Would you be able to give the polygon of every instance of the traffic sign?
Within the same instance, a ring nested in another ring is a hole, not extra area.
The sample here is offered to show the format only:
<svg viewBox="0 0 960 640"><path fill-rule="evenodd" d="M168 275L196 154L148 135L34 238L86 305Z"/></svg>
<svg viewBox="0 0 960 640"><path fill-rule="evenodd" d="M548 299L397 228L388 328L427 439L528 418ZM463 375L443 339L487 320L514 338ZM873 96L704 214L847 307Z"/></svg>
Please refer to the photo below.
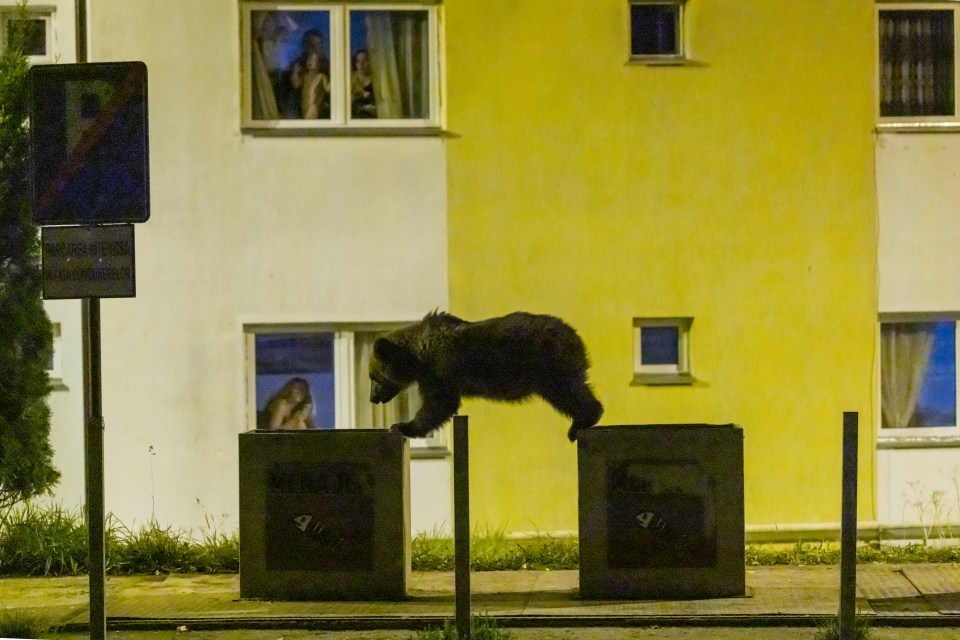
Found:
<svg viewBox="0 0 960 640"><path fill-rule="evenodd" d="M145 222L149 217L149 170L146 66L141 62L35 65L30 70L30 136L33 218L38 225L74 225Z"/></svg>
<svg viewBox="0 0 960 640"><path fill-rule="evenodd" d="M43 294L44 299L61 299L135 297L134 228L132 224L81 227L73 226L41 227Z"/></svg>

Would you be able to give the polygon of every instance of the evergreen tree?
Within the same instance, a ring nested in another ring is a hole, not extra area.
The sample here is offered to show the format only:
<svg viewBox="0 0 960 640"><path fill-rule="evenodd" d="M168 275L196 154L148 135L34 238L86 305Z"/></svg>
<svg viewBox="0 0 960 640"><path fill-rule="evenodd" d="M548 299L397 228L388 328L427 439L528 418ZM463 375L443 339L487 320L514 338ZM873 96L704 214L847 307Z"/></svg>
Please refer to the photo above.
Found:
<svg viewBox="0 0 960 640"><path fill-rule="evenodd" d="M48 491L58 481L60 473L52 466L52 449L49 442L50 413L46 400L49 390L47 366L52 353L51 324L43 306L38 230L31 220L28 133L28 65L23 47L30 35L27 9L24 1L10 25L0 63L0 516L16 503Z"/></svg>

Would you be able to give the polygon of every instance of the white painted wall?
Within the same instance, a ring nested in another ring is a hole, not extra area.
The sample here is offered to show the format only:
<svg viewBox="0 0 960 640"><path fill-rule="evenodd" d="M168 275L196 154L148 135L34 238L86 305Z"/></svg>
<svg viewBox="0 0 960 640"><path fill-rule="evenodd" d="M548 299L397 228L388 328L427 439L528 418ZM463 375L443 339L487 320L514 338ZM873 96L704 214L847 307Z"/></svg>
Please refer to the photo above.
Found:
<svg viewBox="0 0 960 640"><path fill-rule="evenodd" d="M876 164L879 211L879 313L947 312L960 313L960 152L960 132L938 133L887 133L878 135ZM950 520L960 522L960 499L955 482L960 464L960 447L886 449L878 451L878 518L881 524L920 524L921 504L940 490L952 511ZM956 428L942 431L932 429L940 435L958 435Z"/></svg>
<svg viewBox="0 0 960 640"><path fill-rule="evenodd" d="M88 0L90 61L142 60L148 66L151 168L151 220L136 227L137 298L102 301L102 360L105 431L106 507L130 527L155 517L160 524L195 529L211 525L231 531L238 526L237 434L253 426L247 412L244 325L248 323L310 323L406 321L447 305L447 247L444 143L438 137L254 137L240 132L240 50L239 5L235 0ZM82 402L78 302L48 303L51 316L63 326L65 390L53 393L53 442L63 478L54 498L78 507L83 497ZM448 518L436 505L449 505L450 473L433 463L421 472L414 461L414 497L413 521L428 529Z"/></svg>
<svg viewBox="0 0 960 640"><path fill-rule="evenodd" d="M879 312L960 311L960 132L946 133L884 134L878 135L876 159L879 211Z"/></svg>

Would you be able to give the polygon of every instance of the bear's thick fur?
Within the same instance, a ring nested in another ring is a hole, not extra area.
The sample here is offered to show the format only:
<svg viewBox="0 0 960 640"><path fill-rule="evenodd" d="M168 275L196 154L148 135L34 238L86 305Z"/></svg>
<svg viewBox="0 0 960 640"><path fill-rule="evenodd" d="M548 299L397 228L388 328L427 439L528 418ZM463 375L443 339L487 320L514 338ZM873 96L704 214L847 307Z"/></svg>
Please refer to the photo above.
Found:
<svg viewBox="0 0 960 640"><path fill-rule="evenodd" d="M388 402L410 384L418 383L423 405L412 421L392 425L407 437L422 437L439 427L457 412L463 396L511 402L520 401L538 394L559 412L573 420L567 437L575 442L579 430L591 427L599 421L604 409L587 383L588 358L584 344L573 328L557 317L519 312L482 321L468 322L447 313L432 312L421 321L394 331L376 340L369 364L372 403Z"/></svg>

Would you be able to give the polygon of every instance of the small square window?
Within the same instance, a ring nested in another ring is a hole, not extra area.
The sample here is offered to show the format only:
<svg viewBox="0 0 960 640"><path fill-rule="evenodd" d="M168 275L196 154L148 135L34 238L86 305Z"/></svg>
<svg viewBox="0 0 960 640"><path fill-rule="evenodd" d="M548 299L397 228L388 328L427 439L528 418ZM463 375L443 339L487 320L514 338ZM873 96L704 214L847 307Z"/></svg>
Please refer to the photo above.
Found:
<svg viewBox="0 0 960 640"><path fill-rule="evenodd" d="M639 318L634 320L634 384L689 384L694 381L690 373L689 356L689 333L692 318Z"/></svg>
<svg viewBox="0 0 960 640"><path fill-rule="evenodd" d="M684 55L682 26L683 0L661 1L648 1L634 0L630 4L631 60L642 61L662 61L682 59Z"/></svg>
<svg viewBox="0 0 960 640"><path fill-rule="evenodd" d="M24 54L31 64L37 64L50 63L54 61L51 44L53 39L53 33L52 12L45 10L29 10L26 20L21 20L14 10L4 10L0 19L0 23L2 30L2 38L5 45L13 39L17 30L21 28L20 35Z"/></svg>

